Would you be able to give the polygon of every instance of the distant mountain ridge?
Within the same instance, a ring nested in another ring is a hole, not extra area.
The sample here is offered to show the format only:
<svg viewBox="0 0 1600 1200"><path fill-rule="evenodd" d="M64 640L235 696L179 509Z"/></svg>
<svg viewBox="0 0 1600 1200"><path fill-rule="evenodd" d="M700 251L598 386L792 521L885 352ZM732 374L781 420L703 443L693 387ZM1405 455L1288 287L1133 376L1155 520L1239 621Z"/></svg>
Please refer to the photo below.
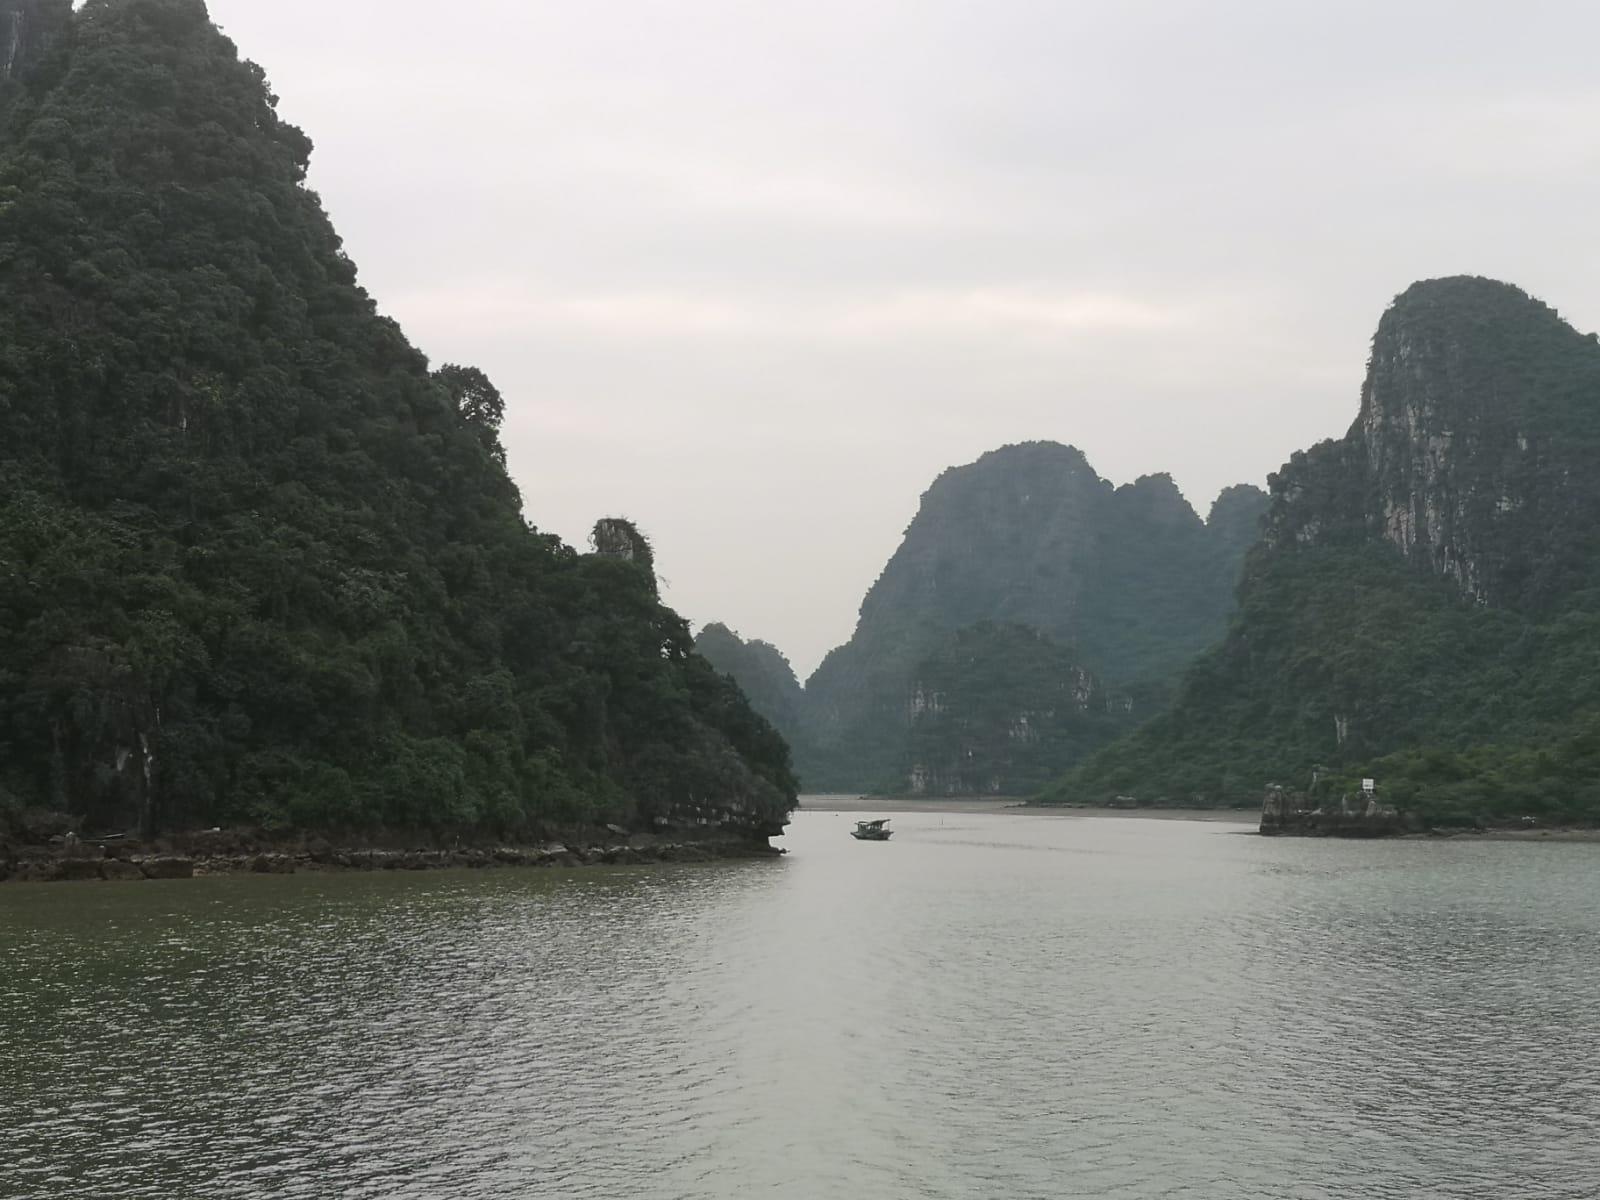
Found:
<svg viewBox="0 0 1600 1200"><path fill-rule="evenodd" d="M1123 793L1151 803L1251 803L1267 782L1334 790L1373 776L1393 801L1434 822L1514 815L1600 818L1600 420L1600 343L1571 329L1552 309L1510 285L1471 276L1418 283L1397 297L1378 325L1358 416L1346 436L1295 455L1271 481L1272 502L1262 539L1250 552L1240 591L1240 612L1227 639L1191 668L1174 709L1070 774L1052 793L1056 799L1092 801Z"/></svg>
<svg viewBox="0 0 1600 1200"><path fill-rule="evenodd" d="M853 639L830 653L804 686L799 723L778 726L790 735L807 788L1014 794L1038 787L1058 770L1158 708L1178 670L1223 632L1239 562L1267 502L1261 490L1243 486L1223 492L1203 522L1167 475L1150 475L1118 488L1099 476L1076 447L1034 441L1002 448L941 474L928 491L900 546L864 599ZM1073 681L1060 692L1050 678Z"/></svg>
<svg viewBox="0 0 1600 1200"><path fill-rule="evenodd" d="M746 641L725 625L714 622L703 627L695 639L695 650L719 671L736 679L755 710L780 730L798 732L802 725L805 700L802 686L788 660L775 645L756 639Z"/></svg>

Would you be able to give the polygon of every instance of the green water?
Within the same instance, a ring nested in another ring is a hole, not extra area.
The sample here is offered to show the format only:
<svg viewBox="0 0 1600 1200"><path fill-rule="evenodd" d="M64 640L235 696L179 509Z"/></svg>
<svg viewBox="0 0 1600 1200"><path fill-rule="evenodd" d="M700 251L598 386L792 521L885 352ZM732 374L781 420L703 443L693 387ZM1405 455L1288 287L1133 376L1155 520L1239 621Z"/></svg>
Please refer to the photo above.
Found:
<svg viewBox="0 0 1600 1200"><path fill-rule="evenodd" d="M845 832L857 814L799 815L784 860L694 867L228 878L156 883L0 887L0 1196L9 1197L807 1197L1595 1197L1600 1184L1600 846L1462 841L1374 843L1263 840L1221 824L983 813L899 815L890 844L853 843Z"/></svg>

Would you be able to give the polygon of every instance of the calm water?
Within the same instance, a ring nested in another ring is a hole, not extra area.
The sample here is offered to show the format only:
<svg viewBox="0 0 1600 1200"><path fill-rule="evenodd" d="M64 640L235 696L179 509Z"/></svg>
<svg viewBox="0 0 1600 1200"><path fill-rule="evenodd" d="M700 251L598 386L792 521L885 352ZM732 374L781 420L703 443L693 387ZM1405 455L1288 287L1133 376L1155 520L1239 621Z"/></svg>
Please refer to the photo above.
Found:
<svg viewBox="0 0 1600 1200"><path fill-rule="evenodd" d="M859 845L844 836L853 815L798 815L783 862L582 872L307 876L0 888L0 1194L9 1197L591 1197L996 1198L1019 1197L1596 1197L1600 1180L1600 845L1449 842L1370 844L1261 840L1219 824L981 813L900 815L893 843Z"/></svg>

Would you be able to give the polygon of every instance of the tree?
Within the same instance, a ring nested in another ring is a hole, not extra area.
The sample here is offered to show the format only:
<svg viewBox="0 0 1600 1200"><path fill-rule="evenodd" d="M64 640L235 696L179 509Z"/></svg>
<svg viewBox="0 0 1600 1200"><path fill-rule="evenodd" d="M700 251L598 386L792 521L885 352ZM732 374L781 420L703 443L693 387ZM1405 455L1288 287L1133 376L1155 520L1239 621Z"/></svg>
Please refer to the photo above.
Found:
<svg viewBox="0 0 1600 1200"><path fill-rule="evenodd" d="M501 393L479 368L454 364L446 364L434 372L434 377L447 391L457 413L468 423L497 433L503 421L505 407Z"/></svg>

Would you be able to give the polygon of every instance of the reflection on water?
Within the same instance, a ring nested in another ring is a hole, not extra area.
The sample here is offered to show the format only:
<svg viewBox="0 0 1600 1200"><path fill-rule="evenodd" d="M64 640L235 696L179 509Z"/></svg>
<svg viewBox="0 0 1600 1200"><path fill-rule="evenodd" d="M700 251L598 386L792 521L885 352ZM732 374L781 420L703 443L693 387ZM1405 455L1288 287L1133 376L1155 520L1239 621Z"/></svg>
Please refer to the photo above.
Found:
<svg viewBox="0 0 1600 1200"><path fill-rule="evenodd" d="M1221 824L986 814L898 815L893 843L856 843L845 835L856 814L800 814L782 862L561 872L307 876L0 888L0 1197L750 1197L1592 1197L1600 1192L1600 846L1469 842L1339 843L1261 840Z"/></svg>

